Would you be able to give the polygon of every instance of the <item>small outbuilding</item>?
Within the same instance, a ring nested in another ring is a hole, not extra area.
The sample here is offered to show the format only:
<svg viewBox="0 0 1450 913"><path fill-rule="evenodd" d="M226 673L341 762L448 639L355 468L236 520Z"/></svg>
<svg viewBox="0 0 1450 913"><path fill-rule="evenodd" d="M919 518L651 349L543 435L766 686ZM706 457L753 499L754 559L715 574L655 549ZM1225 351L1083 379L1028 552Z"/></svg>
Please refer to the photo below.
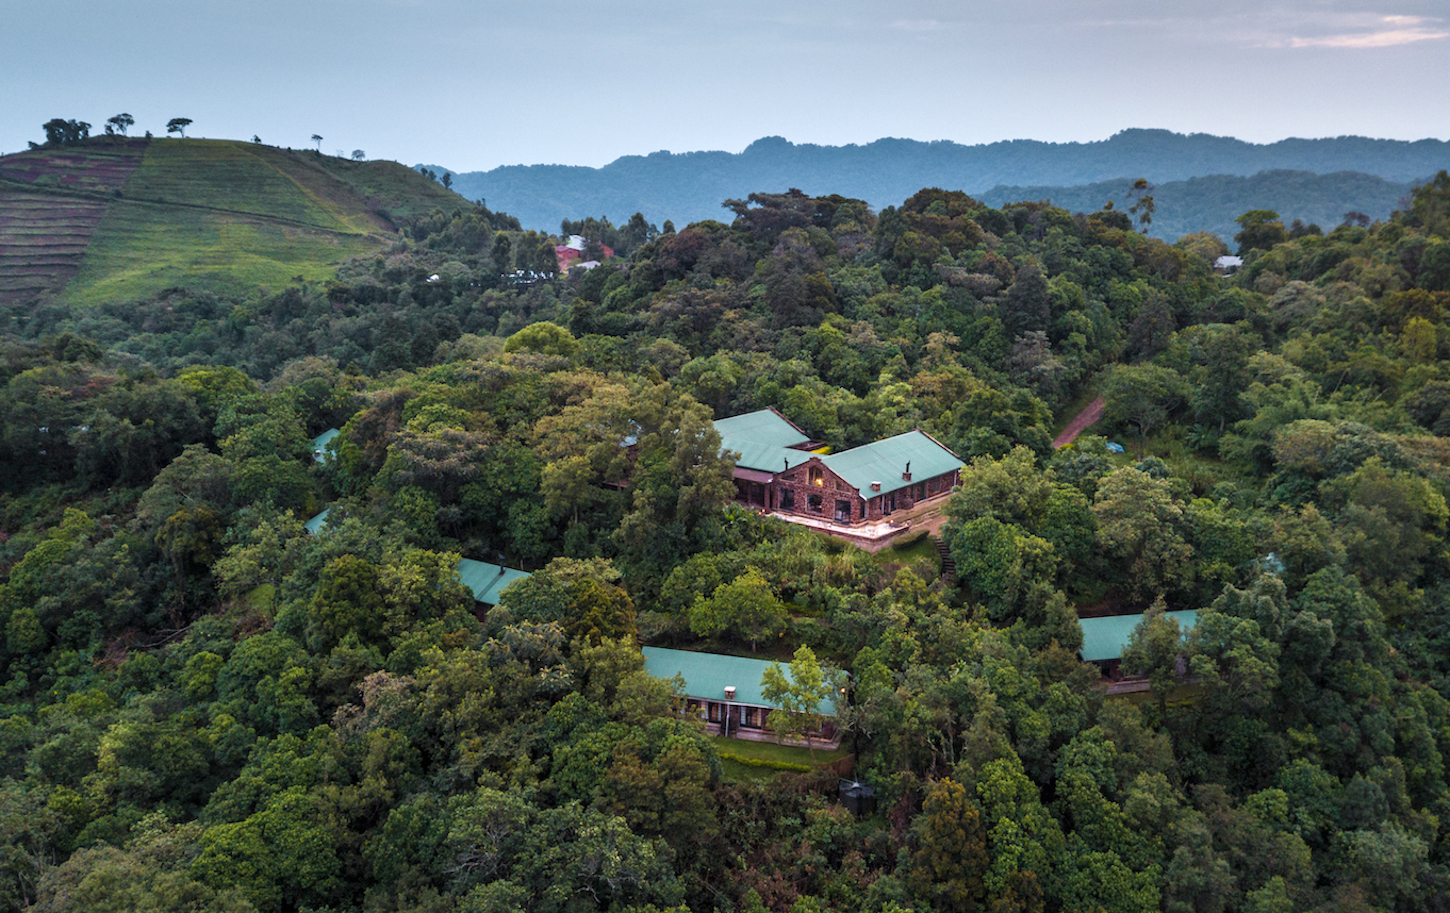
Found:
<svg viewBox="0 0 1450 913"><path fill-rule="evenodd" d="M308 520L304 525L306 532L312 535L317 535L327 524L327 520L331 508L323 510Z"/></svg>
<svg viewBox="0 0 1450 913"><path fill-rule="evenodd" d="M326 462L328 458L327 449L331 441L341 433L339 429L331 428L316 436L312 441L312 453L314 463L321 464Z"/></svg>
<svg viewBox="0 0 1450 913"><path fill-rule="evenodd" d="M507 586L517 580L532 576L529 572L471 559L464 558L459 560L458 571L460 582L472 592L475 601L491 607L498 604L500 595ZM320 512L305 523L304 528L310 535L319 535L327 528L330 508Z"/></svg>
<svg viewBox="0 0 1450 913"><path fill-rule="evenodd" d="M498 605L501 592L512 582L532 576L529 572L510 568L499 565L464 558L460 560L458 569L460 581L472 592L476 601L489 606Z"/></svg>

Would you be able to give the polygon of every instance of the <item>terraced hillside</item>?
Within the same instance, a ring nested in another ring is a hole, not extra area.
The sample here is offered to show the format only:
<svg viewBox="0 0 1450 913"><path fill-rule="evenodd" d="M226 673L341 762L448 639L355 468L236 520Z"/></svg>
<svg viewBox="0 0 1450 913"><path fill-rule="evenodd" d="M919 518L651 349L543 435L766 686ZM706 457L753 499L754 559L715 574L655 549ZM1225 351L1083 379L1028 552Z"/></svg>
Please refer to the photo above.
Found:
<svg viewBox="0 0 1450 913"><path fill-rule="evenodd" d="M112 145L59 152L39 151L0 158L0 303L20 303L64 287L76 272L93 233L106 211L109 195L122 187L142 160L145 140L132 144Z"/></svg>
<svg viewBox="0 0 1450 913"><path fill-rule="evenodd" d="M79 145L0 158L0 303L21 304L51 296L81 304L141 298L169 287L183 286L227 293L330 277L341 260L375 251L394 238L394 219L463 205L462 198L397 163L348 161L243 142L212 140L129 140L102 138Z"/></svg>

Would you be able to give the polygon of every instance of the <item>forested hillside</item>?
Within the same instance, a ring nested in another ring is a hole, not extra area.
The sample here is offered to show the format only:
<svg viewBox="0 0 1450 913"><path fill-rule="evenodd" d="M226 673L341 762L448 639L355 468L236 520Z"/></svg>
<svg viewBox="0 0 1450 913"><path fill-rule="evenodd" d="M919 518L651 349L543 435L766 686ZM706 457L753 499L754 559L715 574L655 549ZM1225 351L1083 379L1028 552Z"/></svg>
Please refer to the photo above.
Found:
<svg viewBox="0 0 1450 913"><path fill-rule="evenodd" d="M1133 129L1098 142L1063 143L1017 140L970 146L950 142L884 138L865 145L834 147L792 143L779 136L760 138L738 154L716 151L625 156L599 168L555 165L515 165L452 175L460 193L516 215L527 227L552 230L560 221L590 214L621 221L637 210L658 223L668 218L678 223L721 218L720 201L761 190L796 187L814 195L839 194L864 200L877 209L897 204L923 186L959 189L979 197L994 188L1070 188L1143 176L1163 186L1210 176L1248 178L1263 172L1291 170L1325 176L1347 171L1395 183L1418 182L1450 166L1450 144L1435 139L1410 142L1351 137L1285 140L1264 145L1204 134L1183 135L1164 130ZM1213 206L1207 188L1189 185L1164 196L1187 204L1150 232L1171 241L1184 232L1221 229L1222 213L1212 221L1193 221L1188 215ZM1279 197L1272 205L1261 199L1253 208L1272 207L1304 220L1325 222L1309 198ZM1085 204L1058 202L1070 211L1099 209L1103 201L1094 195ZM1354 208L1387 219L1391 207L1345 206L1332 215ZM1046 198L1041 194L993 198L997 203Z"/></svg>
<svg viewBox="0 0 1450 913"><path fill-rule="evenodd" d="M1296 221L1329 229L1359 215L1375 221L1387 220L1413 188L1414 184L1392 181L1359 172L1316 174L1309 171L1264 171L1248 177L1219 174L1157 184L1152 190L1156 205L1149 233L1170 243L1187 234L1206 231L1229 239L1239 230L1234 220L1251 209L1269 209L1278 213L1287 226ZM1094 212L1110 201L1121 206L1131 205L1133 180L1121 179L1077 186L996 186L977 195L983 202L997 206L1021 200L1045 200L1071 212Z"/></svg>
<svg viewBox="0 0 1450 913"><path fill-rule="evenodd" d="M1450 176L1443 172L1390 219L1311 230L1257 207L1237 222L1245 266L1230 278L1212 271L1224 241L1190 234L1171 246L1135 231L1143 206L1078 215L1034 201L991 207L962 193L925 189L879 211L852 197L767 192L725 202L730 221L570 225L620 256L557 279L541 278L556 239L509 229L481 205L418 215L381 251L345 262L332 278L231 294L179 286L143 299L5 307L0 384L0 909L264 911L987 911L1439 911L1450 894L1450 558L1446 545L1450 408ZM710 420L770 406L836 450L921 427L965 460L942 534L952 573L925 540L874 554L731 505L731 465ZM640 643L789 660L809 648L846 689L837 719L878 807L858 820L836 800L837 772L804 750L749 764L682 712L677 683L645 675ZM1097 667L1079 661L1082 616L1147 612L1122 660L1146 691L1110 697ZM460 556L534 571L487 610L457 580ZM1050 445L1066 418L1101 394L1106 418L1070 447ZM310 439L334 426L341 432L315 462ZM1198 609L1187 633L1164 612ZM327 507L327 524L312 536L302 524Z"/></svg>

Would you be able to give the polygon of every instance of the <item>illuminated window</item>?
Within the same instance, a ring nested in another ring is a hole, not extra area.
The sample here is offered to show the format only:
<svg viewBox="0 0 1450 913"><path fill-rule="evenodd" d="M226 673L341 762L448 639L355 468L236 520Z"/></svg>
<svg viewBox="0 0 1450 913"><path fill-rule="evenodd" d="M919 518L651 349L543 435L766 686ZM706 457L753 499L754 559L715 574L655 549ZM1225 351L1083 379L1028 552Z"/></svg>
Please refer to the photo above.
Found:
<svg viewBox="0 0 1450 913"><path fill-rule="evenodd" d="M816 486L824 486L824 475L823 470L819 467L813 466L808 469L808 475L809 483Z"/></svg>

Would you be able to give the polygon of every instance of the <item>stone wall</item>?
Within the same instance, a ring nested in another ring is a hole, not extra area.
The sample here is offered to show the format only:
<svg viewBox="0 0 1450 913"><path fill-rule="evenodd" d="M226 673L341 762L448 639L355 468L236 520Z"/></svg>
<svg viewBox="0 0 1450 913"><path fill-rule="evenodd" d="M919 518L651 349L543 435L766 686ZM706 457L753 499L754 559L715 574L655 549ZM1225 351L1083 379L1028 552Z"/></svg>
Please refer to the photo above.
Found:
<svg viewBox="0 0 1450 913"><path fill-rule="evenodd" d="M920 501L931 499L950 492L958 480L958 470L922 480L915 480L906 486L888 494L876 495L867 501L867 520L878 520L883 519L895 513L911 509ZM889 504L891 509L887 510Z"/></svg>
<svg viewBox="0 0 1450 913"><path fill-rule="evenodd" d="M958 480L958 470L916 481L889 494L876 495L864 501L856 489L829 469L817 458L777 474L768 486L736 479L736 498L749 506L792 513L829 522L837 520L837 500L849 504L849 514L839 518L842 522L857 523L879 521L895 513L911 509L920 501L935 498L950 492ZM819 499L818 505L812 506L812 495ZM886 507L894 500L890 512Z"/></svg>
<svg viewBox="0 0 1450 913"><path fill-rule="evenodd" d="M778 474L773 485L773 508L829 521L837 518L837 500L848 502L850 515L841 517L846 522L860 522L865 519L863 502L856 489L829 470L819 459L814 459ZM819 499L819 505L812 507L812 497ZM814 482L819 477L820 485Z"/></svg>

